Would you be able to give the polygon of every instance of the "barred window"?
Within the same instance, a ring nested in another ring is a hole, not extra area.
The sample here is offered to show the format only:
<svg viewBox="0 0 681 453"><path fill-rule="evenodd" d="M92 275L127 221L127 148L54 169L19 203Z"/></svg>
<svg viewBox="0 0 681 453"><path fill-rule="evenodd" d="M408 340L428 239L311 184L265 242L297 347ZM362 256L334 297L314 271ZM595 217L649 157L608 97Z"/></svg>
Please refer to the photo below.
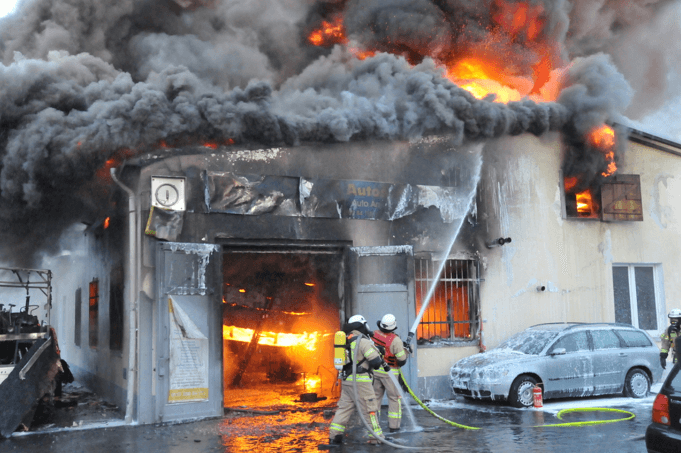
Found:
<svg viewBox="0 0 681 453"><path fill-rule="evenodd" d="M431 341L446 340L463 340L475 338L479 325L479 293L478 262L474 260L466 260L448 259L445 263L439 278L433 291L432 297L418 327L417 338ZM415 280L416 312L419 313L427 298L442 262L425 259L415 259Z"/></svg>

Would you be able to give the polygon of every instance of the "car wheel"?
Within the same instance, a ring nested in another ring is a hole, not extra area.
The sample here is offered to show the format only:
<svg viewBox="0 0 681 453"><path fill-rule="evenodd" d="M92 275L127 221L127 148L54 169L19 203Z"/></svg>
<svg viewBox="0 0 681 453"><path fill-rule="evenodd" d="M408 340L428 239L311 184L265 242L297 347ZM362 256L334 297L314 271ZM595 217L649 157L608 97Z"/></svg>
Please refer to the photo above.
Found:
<svg viewBox="0 0 681 453"><path fill-rule="evenodd" d="M534 402L533 390L537 383L537 381L532 377L528 375L521 375L514 380L511 386L509 396L509 402L512 407L532 407Z"/></svg>
<svg viewBox="0 0 681 453"><path fill-rule="evenodd" d="M624 386L624 392L626 396L634 398L644 398L650 392L650 381L646 372L638 368L634 368L627 373Z"/></svg>

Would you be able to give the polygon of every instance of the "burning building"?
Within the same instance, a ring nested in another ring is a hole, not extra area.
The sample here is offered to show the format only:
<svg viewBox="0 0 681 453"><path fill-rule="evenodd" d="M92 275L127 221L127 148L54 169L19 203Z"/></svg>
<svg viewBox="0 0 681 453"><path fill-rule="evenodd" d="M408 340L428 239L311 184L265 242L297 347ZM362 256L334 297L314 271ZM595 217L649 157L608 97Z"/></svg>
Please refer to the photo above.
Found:
<svg viewBox="0 0 681 453"><path fill-rule="evenodd" d="M622 51L602 54L620 40L656 28L673 2L632 2L596 12L582 1L389 2L385 0L320 2L270 10L222 1L89 2L86 8L37 0L0 28L1 80L13 88L3 92L0 219L6 248L17 261L33 259L41 250L59 269L55 292L64 301L57 316L61 350L77 377L126 409L126 419L149 423L220 415L224 406L285 404L307 398L332 400L338 393L330 337L351 314L361 313L373 324L387 312L395 314L402 337L428 303L417 330L418 345L403 373L422 397L448 398L448 368L458 359L494 345L532 323L562 321L623 321L654 331L662 328L667 305L681 290L668 273L681 247L675 214L681 207L673 195L679 145L623 126L631 104L643 109L646 89ZM601 31L571 19L589 16L613 27Z"/></svg>

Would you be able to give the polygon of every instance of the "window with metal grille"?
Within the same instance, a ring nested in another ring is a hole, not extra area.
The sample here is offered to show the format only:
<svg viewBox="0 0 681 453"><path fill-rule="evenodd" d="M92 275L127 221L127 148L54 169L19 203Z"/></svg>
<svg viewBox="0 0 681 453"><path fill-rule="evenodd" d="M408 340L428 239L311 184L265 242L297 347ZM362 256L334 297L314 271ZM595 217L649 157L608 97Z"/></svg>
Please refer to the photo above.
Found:
<svg viewBox="0 0 681 453"><path fill-rule="evenodd" d="M433 261L429 259L415 259L415 279L416 313L420 312L422 305L427 302L426 298L432 292L431 300L426 309L417 330L417 338L431 341L446 340L465 340L475 338L479 327L479 269L477 260L453 259L446 260L438 279L436 274L442 265L442 261ZM434 283L435 287L431 290Z"/></svg>

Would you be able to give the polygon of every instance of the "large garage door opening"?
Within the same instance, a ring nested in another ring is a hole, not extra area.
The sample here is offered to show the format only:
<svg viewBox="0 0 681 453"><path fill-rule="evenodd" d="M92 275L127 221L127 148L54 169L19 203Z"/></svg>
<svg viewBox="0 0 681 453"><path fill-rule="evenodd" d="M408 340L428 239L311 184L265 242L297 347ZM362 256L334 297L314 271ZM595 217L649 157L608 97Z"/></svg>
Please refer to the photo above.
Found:
<svg viewBox="0 0 681 453"><path fill-rule="evenodd" d="M337 373L333 365L333 335L340 327L340 314L344 290L343 255L338 252L316 252L292 250L276 251L226 249L223 258L223 323L224 403L226 407L268 407L328 401L339 396L339 388L335 385Z"/></svg>

